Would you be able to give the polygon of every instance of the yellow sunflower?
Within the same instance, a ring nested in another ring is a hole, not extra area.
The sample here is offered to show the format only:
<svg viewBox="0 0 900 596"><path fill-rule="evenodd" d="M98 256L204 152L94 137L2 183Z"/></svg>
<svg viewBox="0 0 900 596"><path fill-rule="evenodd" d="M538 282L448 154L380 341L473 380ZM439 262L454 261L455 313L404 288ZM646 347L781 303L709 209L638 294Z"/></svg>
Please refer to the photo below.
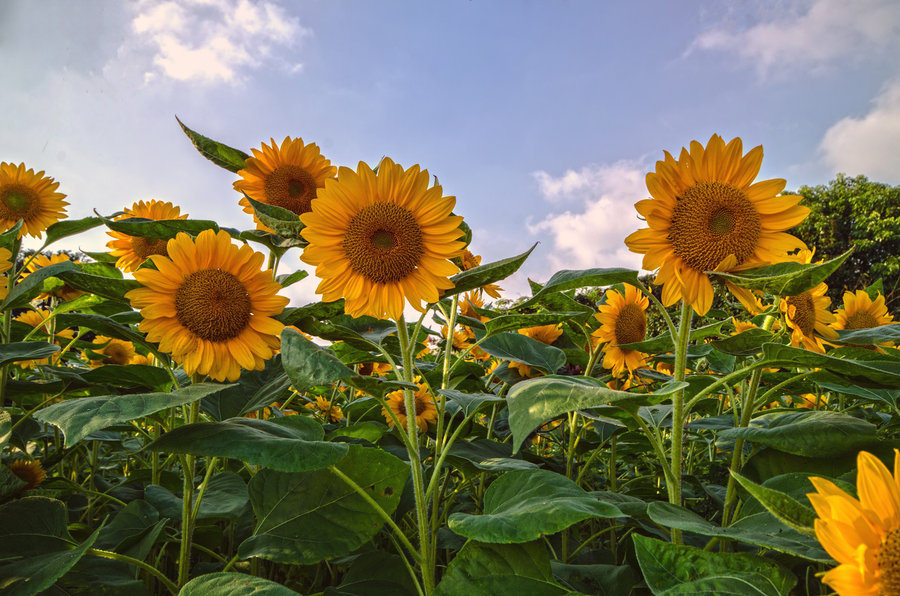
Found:
<svg viewBox="0 0 900 596"><path fill-rule="evenodd" d="M131 364L136 356L134 345L130 342L99 335L94 338L92 347L88 350L84 351L83 355L93 369L94 368L109 364L124 365Z"/></svg>
<svg viewBox="0 0 900 596"><path fill-rule="evenodd" d="M271 139L271 145L261 144L261 150L252 149L253 157L247 158L244 168L237 173L243 179L234 182L234 188L259 202L284 208L298 215L310 212L312 199L316 198L318 189L323 188L327 179L334 178L336 170L329 160L323 157L318 146L314 143L304 144L301 138L292 139L286 136L280 147ZM246 213L254 214L254 210L246 198L241 198L239 202ZM258 229L271 231L257 220L254 215Z"/></svg>
<svg viewBox="0 0 900 596"><path fill-rule="evenodd" d="M327 420L334 423L344 419L343 413L340 407L331 401L320 396L316 396L315 400L316 401L304 404L305 409L316 411L322 415Z"/></svg>
<svg viewBox="0 0 900 596"><path fill-rule="evenodd" d="M741 321L733 317L732 318L732 322L736 330L730 335L737 335L745 331L752 329L758 328L758 326L751 321Z"/></svg>
<svg viewBox="0 0 900 596"><path fill-rule="evenodd" d="M826 294L828 287L824 282L814 288L797 295L781 299L780 310L785 313L787 325L792 329L791 345L795 347L802 346L806 349L820 353L824 353L824 345L822 339L833 340L838 338L837 332L828 326L835 321L835 315L828 310L831 300Z"/></svg>
<svg viewBox="0 0 900 596"><path fill-rule="evenodd" d="M272 279L271 271L261 269L265 257L248 246L235 246L227 232L204 230L194 240L182 232L167 243L168 257L154 255L150 257L158 270L146 268L134 272L134 278L144 286L126 293L133 307L140 310L143 320L139 326L150 341L159 342L160 350L170 354L190 374L208 375L214 379L233 381L239 378L241 369L261 370L279 347L282 324L272 317L282 312L289 299L276 294L282 287Z"/></svg>
<svg viewBox="0 0 900 596"><path fill-rule="evenodd" d="M133 272L151 255L159 255L168 256L166 250L167 240L127 235L110 229L107 233L115 239L107 243L111 255L117 257L116 267L126 272ZM134 203L132 207L125 209L123 214L114 219L119 220L133 218L142 218L156 220L186 219L189 215L180 213L180 208L169 202L150 200L149 202L141 201Z"/></svg>
<svg viewBox="0 0 900 596"><path fill-rule="evenodd" d="M59 263L71 261L79 265L82 262L77 260L73 261L66 253L59 253L48 257L40 253L34 257L20 274L21 279L25 278L29 275L44 267ZM39 294L38 300L45 300L53 297L63 301L70 301L80 296L85 293L66 284L63 284L50 292Z"/></svg>
<svg viewBox="0 0 900 596"><path fill-rule="evenodd" d="M791 396L791 402L796 408L817 409L828 404L829 400L827 395L818 395L810 393L802 394L796 396Z"/></svg>
<svg viewBox="0 0 900 596"><path fill-rule="evenodd" d="M65 206L69 204L63 200L66 195L56 192L59 185L52 177L44 176L44 170L35 173L33 169L26 170L24 163L17 166L11 163L0 162L0 231L9 230L19 219L24 220L18 236L28 235L40 238L45 229L65 216Z"/></svg>
<svg viewBox="0 0 900 596"><path fill-rule="evenodd" d="M560 324L539 326L519 329L518 333L529 337L547 345L551 345L562 335L563 331ZM529 365L522 363L509 361L508 368L517 370L519 375L524 378L529 378L537 375L532 373L532 369Z"/></svg>
<svg viewBox="0 0 900 596"><path fill-rule="evenodd" d="M612 370L613 377L618 377L625 371L631 372L646 365L647 355L637 350L619 348L618 345L643 341L645 339L647 324L645 312L649 305L649 301L636 287L625 283L625 295L616 290L607 290L606 295L606 303L597 308L600 312L594 315L601 325L592 335L605 344L603 366Z"/></svg>
<svg viewBox="0 0 900 596"><path fill-rule="evenodd" d="M442 189L438 184L429 188L429 173L416 165L406 170L386 157L379 166L377 174L361 161L356 172L342 166L336 180L329 180L312 203L312 211L299 216L305 227L301 233L309 243L300 259L316 267L316 275L322 280L316 290L328 303L345 297L345 312L354 317L366 315L396 319L401 317L406 299L416 309L423 310L421 302L432 303L439 301L441 291L454 286L448 277L460 271L449 259L460 255L464 245L460 242L462 217L451 215L456 197L442 195Z"/></svg>
<svg viewBox="0 0 900 596"><path fill-rule="evenodd" d="M425 384L417 382L418 388L414 393L415 407L415 422L422 432L427 432L429 423L437 423L437 409L433 396L429 393ZM390 428L395 424L387 409L390 408L403 426L402 430L406 431L407 417L403 390L399 390L387 394L385 403L382 412Z"/></svg>
<svg viewBox="0 0 900 596"><path fill-rule="evenodd" d="M463 266L463 270L468 270L480 266L482 259L481 255L474 255L470 250L465 249L461 259ZM500 299L500 292L504 290L496 284L488 284L478 289L479 293L484 292L496 299Z"/></svg>
<svg viewBox="0 0 900 596"><path fill-rule="evenodd" d="M22 489L23 492L37 488L43 482L46 477L46 472L42 467L40 461L36 460L30 460L22 458L14 459L9 465L9 468L12 473L28 484Z"/></svg>
<svg viewBox="0 0 900 596"><path fill-rule="evenodd" d="M857 457L857 485L858 499L849 495L827 479L815 477L809 478L817 492L807 495L818 516L814 523L816 536L823 547L840 565L824 574L823 582L841 596L874 596L900 594L900 451L895 450L893 475L879 459L862 450Z"/></svg>
<svg viewBox="0 0 900 596"><path fill-rule="evenodd" d="M41 327L41 332L45 335L49 335L51 331L51 326L49 321L50 311L45 309L39 309L37 310L27 310L16 316L13 320L21 322L33 328ZM51 357L41 359L15 362L17 365L23 368L32 368L37 365L51 364ZM59 337L65 340L71 340L75 335L74 331L70 329L63 329L56 332L54 342L56 345L60 345ZM57 363L59 354L57 353L53 358L53 364Z"/></svg>
<svg viewBox="0 0 900 596"><path fill-rule="evenodd" d="M9 270L12 266L11 258L13 254L8 249L0 248L0 273L3 273ZM0 277L0 301L4 300L8 294L8 278L4 275Z"/></svg>
<svg viewBox="0 0 900 596"><path fill-rule="evenodd" d="M665 160L656 162L656 171L646 174L646 184L652 198L640 201L634 206L650 227L633 232L625 241L630 250L644 255L643 268L647 270L659 269L654 284L663 284L662 301L668 307L683 298L701 316L708 311L713 301L713 288L705 272L713 270L730 271L786 260L785 254L805 244L784 231L802 222L810 210L798 204L803 197L797 195L776 196L785 188L786 180L774 179L753 183L762 163L763 149L760 145L742 156L742 140L736 137L726 145L720 135L713 135L705 148L698 141L692 141L689 149L683 148L677 161L666 151Z"/></svg>
<svg viewBox="0 0 900 596"><path fill-rule="evenodd" d="M383 377L389 374L392 369L391 365L387 363L373 362L366 362L358 365L357 374L364 376L378 376Z"/></svg>
<svg viewBox="0 0 900 596"><path fill-rule="evenodd" d="M888 313L883 295L879 293L873 301L865 290L858 290L854 292L845 292L843 296L843 308L838 309L835 313L835 320L831 325L832 329L846 330L865 329L893 323L893 316Z"/></svg>

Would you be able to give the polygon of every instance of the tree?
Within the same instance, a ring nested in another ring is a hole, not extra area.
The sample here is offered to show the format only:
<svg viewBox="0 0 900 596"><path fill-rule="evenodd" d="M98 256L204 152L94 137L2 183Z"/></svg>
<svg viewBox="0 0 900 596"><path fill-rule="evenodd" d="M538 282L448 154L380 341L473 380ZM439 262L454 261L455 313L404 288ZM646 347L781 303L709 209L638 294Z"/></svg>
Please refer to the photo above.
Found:
<svg viewBox="0 0 900 596"><path fill-rule="evenodd" d="M804 196L802 203L811 209L810 215L792 231L810 247L816 246L816 260L835 258L853 246L855 250L841 268L831 275L827 281L834 306L841 304L843 292L864 288L881 279L886 302L890 311L896 314L900 305L900 187L870 181L864 176L850 177L839 173L835 179L827 184L813 187L803 186L795 193Z"/></svg>

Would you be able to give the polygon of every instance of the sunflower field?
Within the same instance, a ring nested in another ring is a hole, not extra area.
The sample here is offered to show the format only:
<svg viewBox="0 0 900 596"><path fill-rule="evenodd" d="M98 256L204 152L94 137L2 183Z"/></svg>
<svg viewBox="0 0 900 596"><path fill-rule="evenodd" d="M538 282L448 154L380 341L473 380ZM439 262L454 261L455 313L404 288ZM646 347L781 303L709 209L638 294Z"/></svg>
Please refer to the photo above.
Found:
<svg viewBox="0 0 900 596"><path fill-rule="evenodd" d="M391 161L336 168L313 143L288 137L245 153L180 126L203 157L236 175L233 195L248 215L246 231L188 217L180 207L159 200L139 201L113 214L68 220L59 182L22 164L0 163L0 310L3 314L0 361L0 595L116 594L369 596L618 595L643 594L900 595L900 348L900 329L888 312L879 284L844 294L842 304L831 305L826 282L851 253L826 261L790 232L810 211L781 179L757 180L764 151L716 136L665 155L646 177L648 197L634 206L645 226L625 239L654 279L624 268L564 270L531 285L531 297L503 299L502 281L523 267L531 251L484 264L457 204L425 169ZM101 226L107 228L109 253L60 253L58 244ZM321 302L291 305L284 288L315 283ZM40 251L23 251L23 235L43 239ZM314 282L299 263L316 268Z"/></svg>

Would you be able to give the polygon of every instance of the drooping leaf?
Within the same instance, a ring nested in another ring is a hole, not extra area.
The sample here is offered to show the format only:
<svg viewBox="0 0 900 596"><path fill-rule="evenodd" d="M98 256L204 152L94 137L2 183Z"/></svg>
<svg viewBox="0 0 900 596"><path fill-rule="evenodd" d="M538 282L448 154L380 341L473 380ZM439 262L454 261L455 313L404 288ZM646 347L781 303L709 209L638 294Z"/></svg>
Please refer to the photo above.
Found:
<svg viewBox="0 0 900 596"><path fill-rule="evenodd" d="M0 311L3 311L24 306L35 296L40 292L41 286L46 279L57 276L67 271L76 271L79 269L78 265L71 261L65 261L39 268L26 277L18 281L13 289L9 293L5 300L0 304Z"/></svg>
<svg viewBox="0 0 900 596"><path fill-rule="evenodd" d="M80 372L80 376L88 383L103 384L120 387L135 388L141 387L157 391L166 391L170 386L172 382L171 378L165 370L156 366L136 364L124 365L109 364L93 369Z"/></svg>
<svg viewBox="0 0 900 596"><path fill-rule="evenodd" d="M222 572L214 572L197 577L186 583L179 592L177 596L300 596L298 592L293 591L278 583L269 580L244 573Z"/></svg>
<svg viewBox="0 0 900 596"><path fill-rule="evenodd" d="M28 557L72 548L76 543L69 533L67 526L67 514L65 504L61 501L45 497L27 496L0 505L0 560L19 556Z"/></svg>
<svg viewBox="0 0 900 596"><path fill-rule="evenodd" d="M894 344L900 343L900 324L895 323L875 327L866 329L838 330L839 339L834 343L852 345L872 345L887 342Z"/></svg>
<svg viewBox="0 0 900 596"><path fill-rule="evenodd" d="M325 589L325 596L416 596L417 592L406 567L398 556L381 551L374 551L361 554L354 560L338 587Z"/></svg>
<svg viewBox="0 0 900 596"><path fill-rule="evenodd" d="M758 328L752 328L735 335L724 339L710 342L715 350L728 354L738 356L745 356L755 354L761 351L763 344L772 341L773 335L771 332Z"/></svg>
<svg viewBox="0 0 900 596"><path fill-rule="evenodd" d="M59 346L45 342L27 341L29 342L16 342L4 344L0 344L0 366L4 366L10 363L18 361L36 360L48 357L59 351Z"/></svg>
<svg viewBox="0 0 900 596"><path fill-rule="evenodd" d="M248 490L244 480L232 472L219 472L210 478L198 511L197 519L214 520L234 520L247 511L248 499ZM144 490L144 496L146 500L159 510L160 514L175 521L181 521L183 509L183 503L182 499L160 485L147 485Z"/></svg>
<svg viewBox="0 0 900 596"><path fill-rule="evenodd" d="M242 151L232 148L202 135L192 130L180 121L176 115L176 119L184 132L188 137L197 149L203 156L217 165L229 171L236 173L245 167L245 162L250 156Z"/></svg>
<svg viewBox="0 0 900 596"><path fill-rule="evenodd" d="M283 366L293 384L294 390L303 391L318 385L326 385L355 375L354 371L348 368L330 351L308 340L298 332L289 328L285 328L282 333L281 353Z"/></svg>
<svg viewBox="0 0 900 596"><path fill-rule="evenodd" d="M202 410L217 420L221 421L226 419L241 416L245 414L287 399L291 394L290 387L291 383L281 364L281 354L267 361L264 371L244 371L236 384L229 388L204 399L201 403Z"/></svg>
<svg viewBox="0 0 900 596"><path fill-rule="evenodd" d="M502 333L487 338L478 346L485 352L496 357L537 367L550 374L554 373L566 363L565 353L558 348L543 343L525 335L517 333Z"/></svg>
<svg viewBox="0 0 900 596"><path fill-rule="evenodd" d="M842 264L852 252L852 248L840 256L820 264L805 264L794 262L782 262L753 269L734 273L716 272L709 272L710 276L719 278L744 289L758 290L778 296L795 296L813 288L822 282Z"/></svg>
<svg viewBox="0 0 900 596"><path fill-rule="evenodd" d="M461 272L449 278L454 284L453 288L444 292L443 296L447 297L481 287L504 279L515 273L528 257L537 245L536 242L532 247L522 254L472 268Z"/></svg>
<svg viewBox="0 0 900 596"><path fill-rule="evenodd" d="M900 386L900 361L870 350L854 350L850 348L840 348L841 353L849 349L855 357L838 357L831 354L819 354L811 351L778 344L764 344L764 354L766 359L790 365L812 368L821 368L862 386L873 387L895 388Z"/></svg>
<svg viewBox="0 0 900 596"><path fill-rule="evenodd" d="M471 441L457 441L449 449L447 456L448 460L457 468L467 472L478 470L493 471L495 472L538 468L537 464L518 458L512 458L512 449L509 444L485 439L476 439Z"/></svg>
<svg viewBox="0 0 900 596"><path fill-rule="evenodd" d="M36 555L6 563L0 566L0 583L4 596L31 596L39 593L51 587L60 578L75 566L92 546L100 532L99 528L83 542L71 550L63 550Z"/></svg>
<svg viewBox="0 0 900 596"><path fill-rule="evenodd" d="M282 237L302 240L300 233L305 226L300 220L297 214L287 209L275 205L271 205L257 201L244 194L244 198L249 202L260 222ZM307 244L304 239L303 245Z"/></svg>
<svg viewBox="0 0 900 596"><path fill-rule="evenodd" d="M211 220L179 219L157 220L138 217L133 217L119 220L104 218L103 222L111 229L130 236L166 240L174 238L181 232L194 236L205 230L211 230L218 232L220 228L216 222Z"/></svg>
<svg viewBox="0 0 900 596"><path fill-rule="evenodd" d="M800 503L792 497L780 491L757 484L745 477L732 470L731 473L742 487L760 502L773 516L786 525L802 533L815 535L813 524L817 516L814 510Z"/></svg>
<svg viewBox="0 0 900 596"><path fill-rule="evenodd" d="M289 274L281 275L276 276L276 281L284 288L288 287L301 280L308 277L309 273L301 268Z"/></svg>
<svg viewBox="0 0 900 596"><path fill-rule="evenodd" d="M542 288L519 307L526 307L531 306L547 293L558 292L576 288L606 286L624 282L639 286L638 271L621 268L595 268L583 270L562 270L554 274Z"/></svg>
<svg viewBox="0 0 900 596"><path fill-rule="evenodd" d="M43 245L44 248L57 241L63 238L79 234L83 232L100 226L103 222L102 218L96 217L88 217L76 220L65 220L59 221L49 226L46 230L46 238Z"/></svg>
<svg viewBox="0 0 900 596"><path fill-rule="evenodd" d="M73 288L103 297L126 302L125 293L142 286L138 281L130 279L119 279L73 271L67 271L57 276Z"/></svg>
<svg viewBox="0 0 900 596"><path fill-rule="evenodd" d="M437 391L460 408L464 416L468 416L490 405L505 403L506 400L493 394L487 393L469 393L452 389L442 389Z"/></svg>

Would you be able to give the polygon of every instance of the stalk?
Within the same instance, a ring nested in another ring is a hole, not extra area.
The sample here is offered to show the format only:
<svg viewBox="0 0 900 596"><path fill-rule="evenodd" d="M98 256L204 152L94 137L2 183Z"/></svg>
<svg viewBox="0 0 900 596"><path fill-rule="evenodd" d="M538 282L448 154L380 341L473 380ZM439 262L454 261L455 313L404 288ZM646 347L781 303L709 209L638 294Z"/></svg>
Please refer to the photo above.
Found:
<svg viewBox="0 0 900 596"><path fill-rule="evenodd" d="M192 512L193 482L195 459L193 455L185 455L182 460L183 464L183 493L182 526L178 570L178 586L183 586L189 580L192 535L194 527ZM199 415L199 400L190 404L189 424L196 423ZM200 375L195 373L192 378L192 384L198 383L202 380Z"/></svg>

